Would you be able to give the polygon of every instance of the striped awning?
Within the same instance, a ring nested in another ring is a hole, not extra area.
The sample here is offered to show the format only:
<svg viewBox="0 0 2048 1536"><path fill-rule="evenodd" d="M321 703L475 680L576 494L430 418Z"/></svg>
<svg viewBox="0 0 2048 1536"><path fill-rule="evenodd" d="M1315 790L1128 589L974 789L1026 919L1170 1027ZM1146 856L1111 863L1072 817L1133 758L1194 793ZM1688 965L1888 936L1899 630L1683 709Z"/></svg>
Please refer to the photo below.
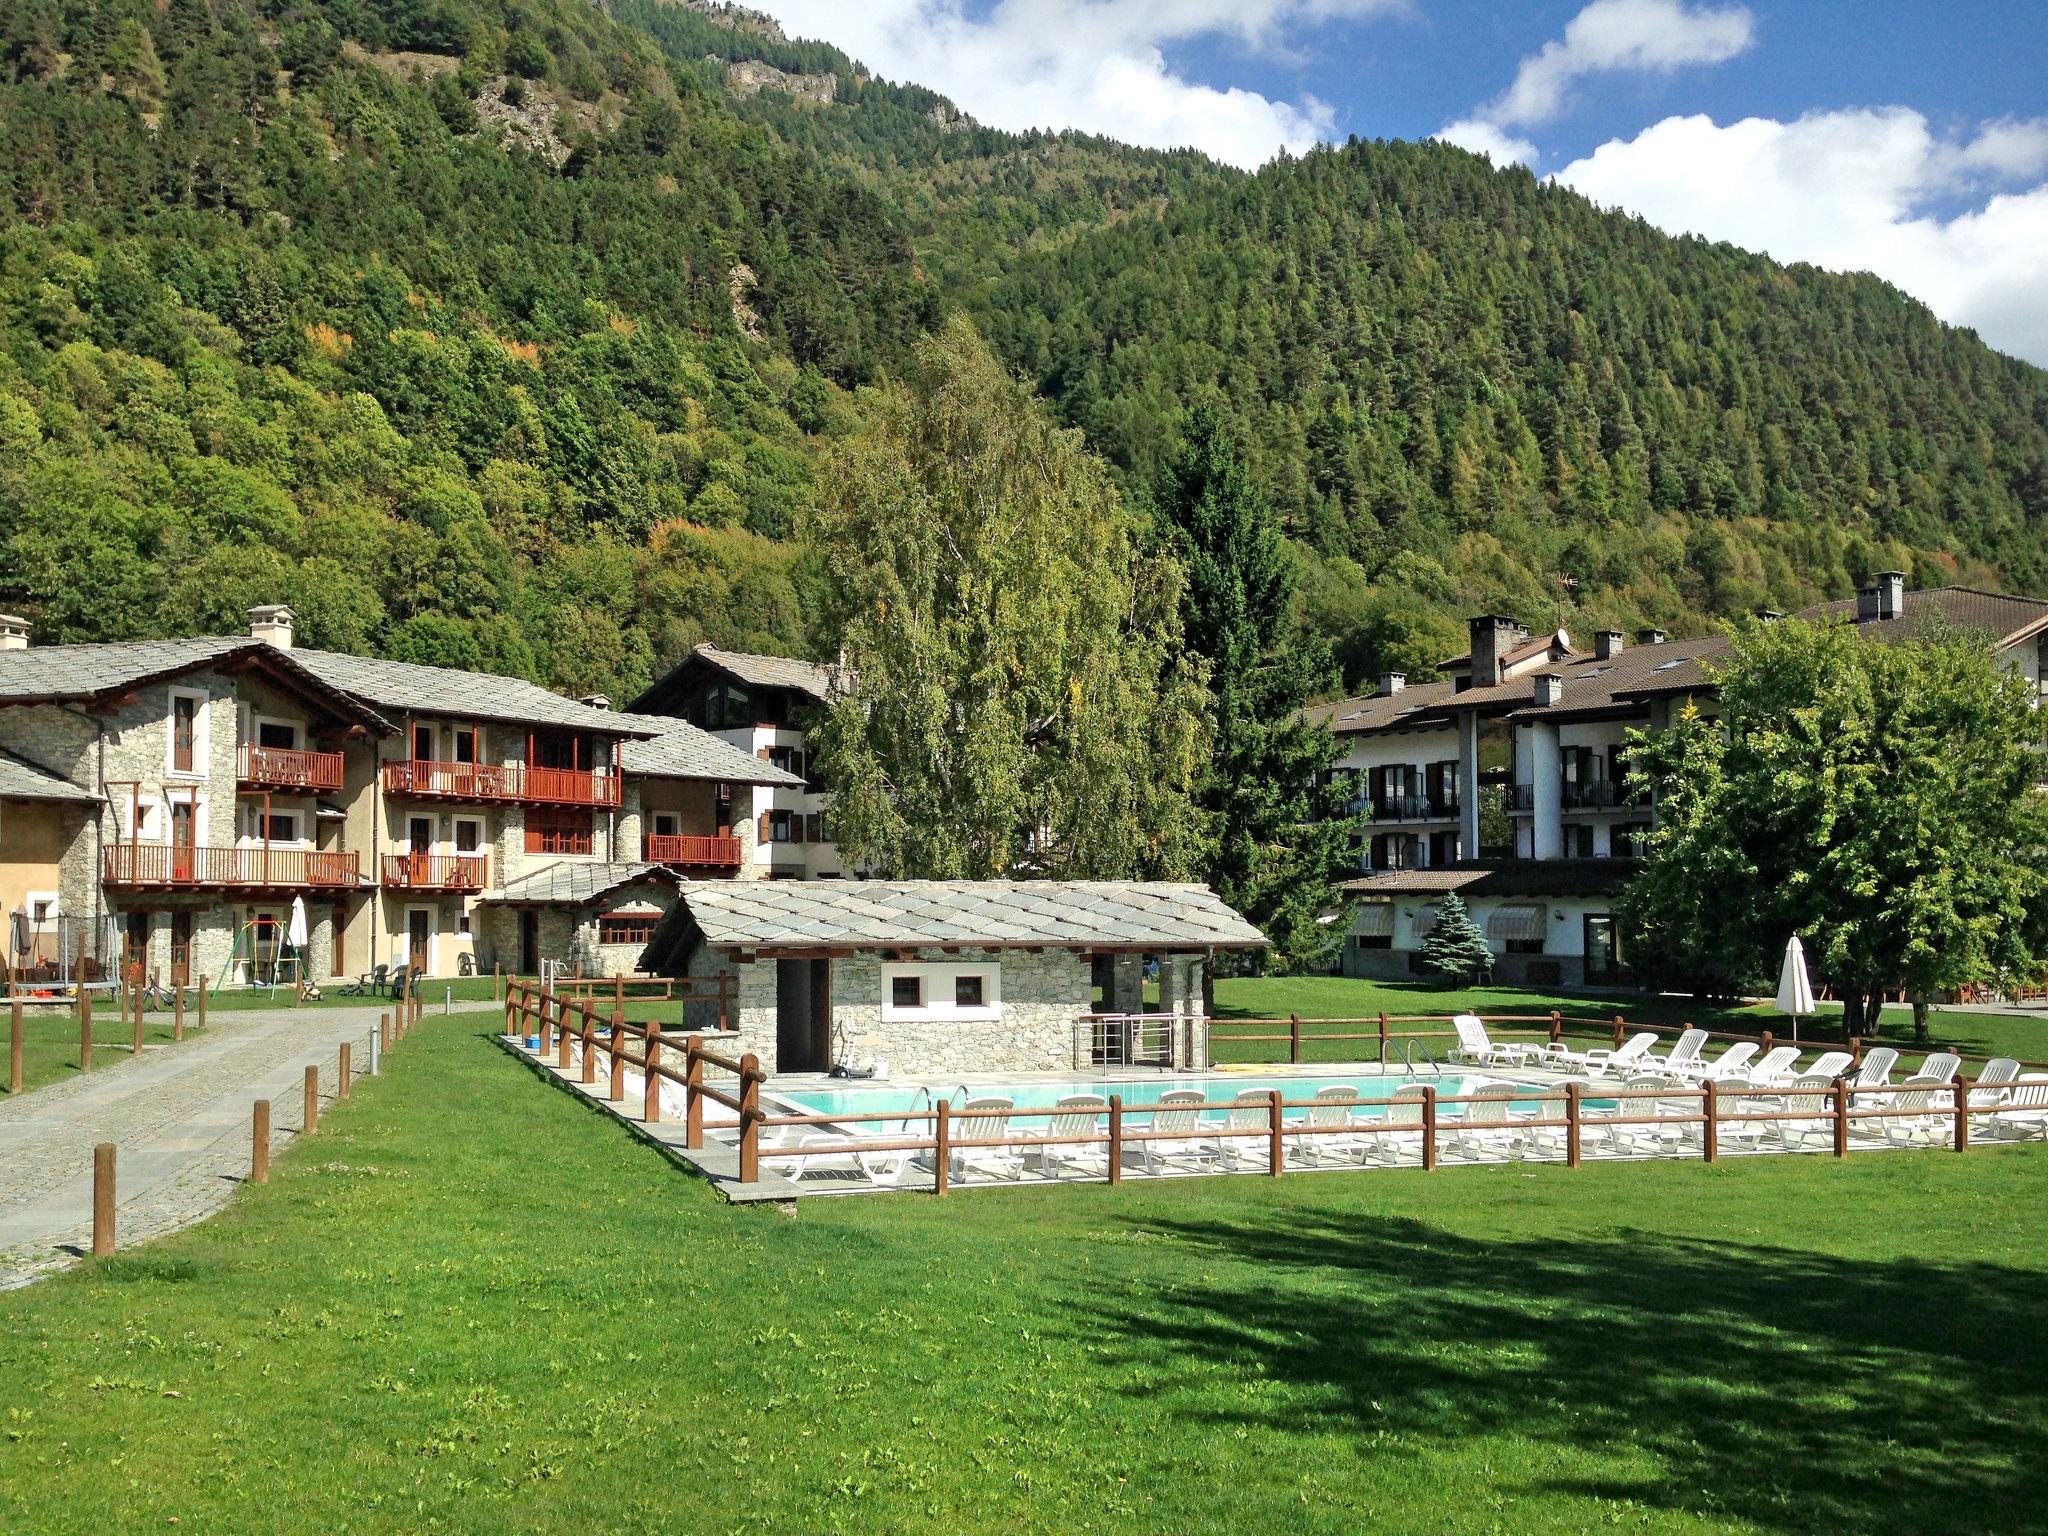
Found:
<svg viewBox="0 0 2048 1536"><path fill-rule="evenodd" d="M1434 930L1437 925L1439 916L1438 904L1432 903L1421 907L1417 910L1413 922L1414 935L1419 939L1427 938Z"/></svg>
<svg viewBox="0 0 2048 1536"><path fill-rule="evenodd" d="M1488 919L1487 932L1489 939L1500 942L1542 940L1545 933L1545 910L1540 905L1504 905L1495 909Z"/></svg>
<svg viewBox="0 0 2048 1536"><path fill-rule="evenodd" d="M1353 927L1354 934L1361 937L1391 938L1394 930L1394 913L1391 901L1365 901L1358 908Z"/></svg>

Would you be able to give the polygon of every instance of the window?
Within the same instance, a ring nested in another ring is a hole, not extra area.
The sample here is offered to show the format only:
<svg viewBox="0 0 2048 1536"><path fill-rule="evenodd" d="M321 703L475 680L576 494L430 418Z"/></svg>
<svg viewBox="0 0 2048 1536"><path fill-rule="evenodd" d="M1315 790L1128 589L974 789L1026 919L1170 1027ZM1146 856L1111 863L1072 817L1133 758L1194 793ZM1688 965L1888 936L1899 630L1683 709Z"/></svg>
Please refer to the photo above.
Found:
<svg viewBox="0 0 2048 1536"><path fill-rule="evenodd" d="M1611 856L1618 858L1639 858L1645 855L1647 838L1650 828L1647 822L1618 823L1611 829L1610 840Z"/></svg>
<svg viewBox="0 0 2048 1536"><path fill-rule="evenodd" d="M656 813L653 817L653 835L660 837L671 837L679 835L679 817L673 813Z"/></svg>
<svg viewBox="0 0 2048 1536"><path fill-rule="evenodd" d="M434 759L433 727L424 725L415 725L411 731L412 757L414 761L430 761Z"/></svg>
<svg viewBox="0 0 2048 1536"><path fill-rule="evenodd" d="M1583 919L1585 981L1592 985L1614 984L1624 979L1625 969L1622 960L1618 926L1614 918L1607 914L1589 914Z"/></svg>
<svg viewBox="0 0 2048 1536"><path fill-rule="evenodd" d="M760 813L758 829L758 841L766 843L802 843L807 840L816 841L821 839L815 836L807 838L807 823L803 813L783 810ZM821 818L813 817L813 821L821 824Z"/></svg>
<svg viewBox="0 0 2048 1536"><path fill-rule="evenodd" d="M454 825L454 842L456 851L461 854L473 854L479 849L482 839L482 822L473 818L456 818Z"/></svg>
<svg viewBox="0 0 2048 1536"><path fill-rule="evenodd" d="M645 946L651 939L660 917L656 914L603 914L599 921L599 943L603 945L624 945Z"/></svg>
<svg viewBox="0 0 2048 1536"><path fill-rule="evenodd" d="M529 853L587 855L593 852L593 820L590 811L570 808L550 809L529 808L525 818L525 850Z"/></svg>
<svg viewBox="0 0 2048 1536"><path fill-rule="evenodd" d="M882 1021L995 1021L1001 1018L1000 967L991 963L945 963L889 963L882 966Z"/></svg>
<svg viewBox="0 0 2048 1536"><path fill-rule="evenodd" d="M826 840L823 832L822 813L812 812L805 816L805 840L813 844L822 843Z"/></svg>
<svg viewBox="0 0 2048 1536"><path fill-rule="evenodd" d="M770 765L798 777L806 777L807 754L802 747L784 746L772 746L766 749L767 759Z"/></svg>
<svg viewBox="0 0 2048 1536"><path fill-rule="evenodd" d="M1589 822L1563 826L1564 856L1582 858L1594 857L1594 828Z"/></svg>
<svg viewBox="0 0 2048 1536"><path fill-rule="evenodd" d="M453 747L454 761L466 764L473 764L478 761L477 748L477 731L473 728L457 728L453 733Z"/></svg>
<svg viewBox="0 0 2048 1536"><path fill-rule="evenodd" d="M1540 938L1511 938L1504 941L1505 952L1511 954L1544 954L1544 941Z"/></svg>
<svg viewBox="0 0 2048 1536"><path fill-rule="evenodd" d="M271 812L266 819L263 813L259 811L252 813L251 819L254 835L260 840L266 840L272 843L289 843L299 841L299 820L297 812Z"/></svg>
<svg viewBox="0 0 2048 1536"><path fill-rule="evenodd" d="M1458 858L1460 835L1457 831L1438 831L1430 834L1428 841L1428 859L1430 868L1440 868L1456 862Z"/></svg>
<svg viewBox="0 0 2048 1536"><path fill-rule="evenodd" d="M204 695L186 690L173 690L170 696L170 769L177 773L191 773L199 771L199 761L204 756L201 725Z"/></svg>
<svg viewBox="0 0 2048 1536"><path fill-rule="evenodd" d="M265 748L288 751L297 749L298 744L297 726L289 722L269 720L258 720L256 724L256 744Z"/></svg>

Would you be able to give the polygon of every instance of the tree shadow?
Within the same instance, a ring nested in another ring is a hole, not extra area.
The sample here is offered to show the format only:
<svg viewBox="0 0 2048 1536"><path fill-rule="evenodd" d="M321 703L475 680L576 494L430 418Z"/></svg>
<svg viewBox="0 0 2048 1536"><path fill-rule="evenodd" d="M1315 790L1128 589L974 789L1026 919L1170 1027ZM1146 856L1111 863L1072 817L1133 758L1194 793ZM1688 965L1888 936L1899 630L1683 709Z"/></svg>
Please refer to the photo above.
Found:
<svg viewBox="0 0 2048 1536"><path fill-rule="evenodd" d="M1309 1210L1283 1228L1225 1220L1142 1220L1133 1226L1225 1263L1135 1308L1110 1297L1076 1296L1067 1305L1150 1380L1162 1353L1202 1365L1241 1359L1300 1390L1213 1412L1216 1422L1310 1433L1404 1434L1445 1440L1507 1434L1587 1452L1653 1453L1665 1474L1653 1484L1618 1466L1615 1477L1522 1482L1519 1493L1565 1492L1750 1521L1785 1531L1951 1530L2037 1532L2048 1527L2048 1314L2042 1274L1998 1265L1857 1261L1795 1249L1626 1231L1612 1237L1478 1240L1413 1221Z"/></svg>

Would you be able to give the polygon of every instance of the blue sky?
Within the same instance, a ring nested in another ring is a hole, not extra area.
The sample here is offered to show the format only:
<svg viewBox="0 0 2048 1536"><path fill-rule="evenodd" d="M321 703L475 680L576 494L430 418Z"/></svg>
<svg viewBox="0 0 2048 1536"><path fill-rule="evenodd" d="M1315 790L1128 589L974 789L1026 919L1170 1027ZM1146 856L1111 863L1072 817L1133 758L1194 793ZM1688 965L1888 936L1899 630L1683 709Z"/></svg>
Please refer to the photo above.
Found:
<svg viewBox="0 0 2048 1536"><path fill-rule="evenodd" d="M1490 5L1473 0L751 0L796 35L827 38L883 74L944 90L968 113L997 126L1081 128L1147 145L1191 145L1245 167L1326 138L1437 136L1559 179L1607 205L1628 208L1660 225L1839 270L1873 270L2002 349L2048 366L2048 3L2007 0L1875 4L1794 0L1596 0Z"/></svg>

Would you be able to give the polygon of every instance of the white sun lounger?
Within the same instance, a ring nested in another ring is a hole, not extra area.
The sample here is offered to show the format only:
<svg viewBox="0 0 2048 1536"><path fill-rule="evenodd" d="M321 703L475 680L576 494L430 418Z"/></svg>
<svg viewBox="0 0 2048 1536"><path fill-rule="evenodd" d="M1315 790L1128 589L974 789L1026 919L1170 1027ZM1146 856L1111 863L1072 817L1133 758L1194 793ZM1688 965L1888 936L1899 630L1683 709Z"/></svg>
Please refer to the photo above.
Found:
<svg viewBox="0 0 2048 1536"><path fill-rule="evenodd" d="M1464 1096L1469 1099L1455 1119L1447 1121L1446 1150L1474 1159L1506 1157L1522 1133L1509 1123L1509 1112L1517 1090L1513 1084L1489 1083Z"/></svg>
<svg viewBox="0 0 2048 1536"><path fill-rule="evenodd" d="M1906 1113L1889 1115L1875 1122L1886 1142L1895 1146L1934 1142L1953 1123L1945 1080L1932 1075L1915 1075L1908 1079L1903 1091L1871 1096L1871 1107Z"/></svg>
<svg viewBox="0 0 2048 1536"><path fill-rule="evenodd" d="M956 1176L978 1171L995 1178L1014 1179L1021 1177L1023 1170L1023 1150L1020 1146L994 1144L1014 1139L1013 1123L1009 1114L953 1120L949 1128L951 1144L950 1161ZM1011 1111L1014 1101L1004 1096L970 1098L963 1108L968 1111Z"/></svg>
<svg viewBox="0 0 2048 1536"><path fill-rule="evenodd" d="M1304 1129L1321 1128L1314 1134L1292 1133L1290 1142L1297 1156L1309 1162L1363 1161L1369 1139L1355 1131L1361 1101L1358 1089L1352 1085L1328 1085L1318 1089L1301 1122Z"/></svg>
<svg viewBox="0 0 2048 1536"><path fill-rule="evenodd" d="M1973 1108L1994 1106L2006 1102L2006 1089L2019 1077L2019 1062L2013 1058L1993 1058L1984 1064L1969 1089L1969 1103Z"/></svg>
<svg viewBox="0 0 2048 1536"><path fill-rule="evenodd" d="M1784 1151L1794 1151L1816 1140L1832 1146L1833 1136L1832 1100L1835 1077L1826 1073L1809 1073L1796 1078L1781 1100L1782 1114L1766 1128Z"/></svg>
<svg viewBox="0 0 2048 1536"><path fill-rule="evenodd" d="M1825 1076L1831 1079L1837 1078L1852 1064L1853 1058L1849 1052L1836 1050L1824 1053L1805 1069L1801 1076Z"/></svg>
<svg viewBox="0 0 2048 1536"><path fill-rule="evenodd" d="M1989 1121L1990 1133L2002 1139L2033 1139L2048 1135L2048 1073L2034 1072L2020 1075L2005 1091L2005 1104Z"/></svg>
<svg viewBox="0 0 2048 1536"><path fill-rule="evenodd" d="M1798 1045L1777 1045L1755 1061L1747 1075L1751 1082L1768 1083L1791 1079L1794 1066L1803 1051Z"/></svg>
<svg viewBox="0 0 2048 1536"><path fill-rule="evenodd" d="M1646 1031L1632 1036L1617 1049L1593 1048L1574 1059L1592 1077L1605 1077L1621 1069L1633 1069L1646 1066L1661 1069L1664 1064L1649 1053L1657 1038L1654 1033Z"/></svg>
<svg viewBox="0 0 2048 1536"><path fill-rule="evenodd" d="M1161 1164L1171 1164L1177 1160L1199 1163L1208 1157L1210 1144L1201 1139L1200 1108L1206 1097L1199 1089L1174 1089L1163 1094L1144 1128L1159 1137L1141 1142L1147 1174L1159 1172Z"/></svg>
<svg viewBox="0 0 2048 1536"><path fill-rule="evenodd" d="M1387 1102L1385 1115L1379 1123L1396 1129L1367 1133L1368 1157L1375 1161L1392 1164L1421 1160L1424 1088L1420 1085L1409 1084L1398 1088Z"/></svg>
<svg viewBox="0 0 2048 1536"><path fill-rule="evenodd" d="M1459 1038L1459 1045L1446 1052L1447 1061L1476 1065L1513 1066L1524 1062L1536 1053L1532 1047L1520 1044L1499 1044L1492 1042L1483 1022L1477 1015L1465 1014L1454 1017L1452 1022Z"/></svg>
<svg viewBox="0 0 2048 1536"><path fill-rule="evenodd" d="M1759 1047L1756 1042L1742 1041L1731 1044L1712 1062L1702 1062L1697 1076L1707 1078L1723 1078L1746 1072Z"/></svg>
<svg viewBox="0 0 2048 1536"><path fill-rule="evenodd" d="M1701 1075L1706 1069L1700 1055L1709 1038L1706 1029L1688 1028L1681 1033L1668 1054L1657 1062L1659 1069L1671 1075L1689 1077Z"/></svg>
<svg viewBox="0 0 2048 1536"><path fill-rule="evenodd" d="M1097 1135L1109 1106L1106 1098L1096 1093L1063 1096L1055 1103L1058 1112L1048 1118L1039 1134L1047 1139ZM1062 1169L1090 1176L1107 1176L1109 1169L1109 1151L1105 1143L1085 1143L1047 1144L1037 1149L1041 1169L1049 1176L1057 1176Z"/></svg>
<svg viewBox="0 0 2048 1536"><path fill-rule="evenodd" d="M1269 1132L1271 1121L1271 1095L1269 1091L1248 1089L1239 1092L1226 1114L1221 1130L1225 1132L1242 1132L1248 1130ZM1227 1169L1244 1161L1264 1167L1270 1155L1268 1140L1252 1136L1219 1134L1214 1141L1216 1159Z"/></svg>

